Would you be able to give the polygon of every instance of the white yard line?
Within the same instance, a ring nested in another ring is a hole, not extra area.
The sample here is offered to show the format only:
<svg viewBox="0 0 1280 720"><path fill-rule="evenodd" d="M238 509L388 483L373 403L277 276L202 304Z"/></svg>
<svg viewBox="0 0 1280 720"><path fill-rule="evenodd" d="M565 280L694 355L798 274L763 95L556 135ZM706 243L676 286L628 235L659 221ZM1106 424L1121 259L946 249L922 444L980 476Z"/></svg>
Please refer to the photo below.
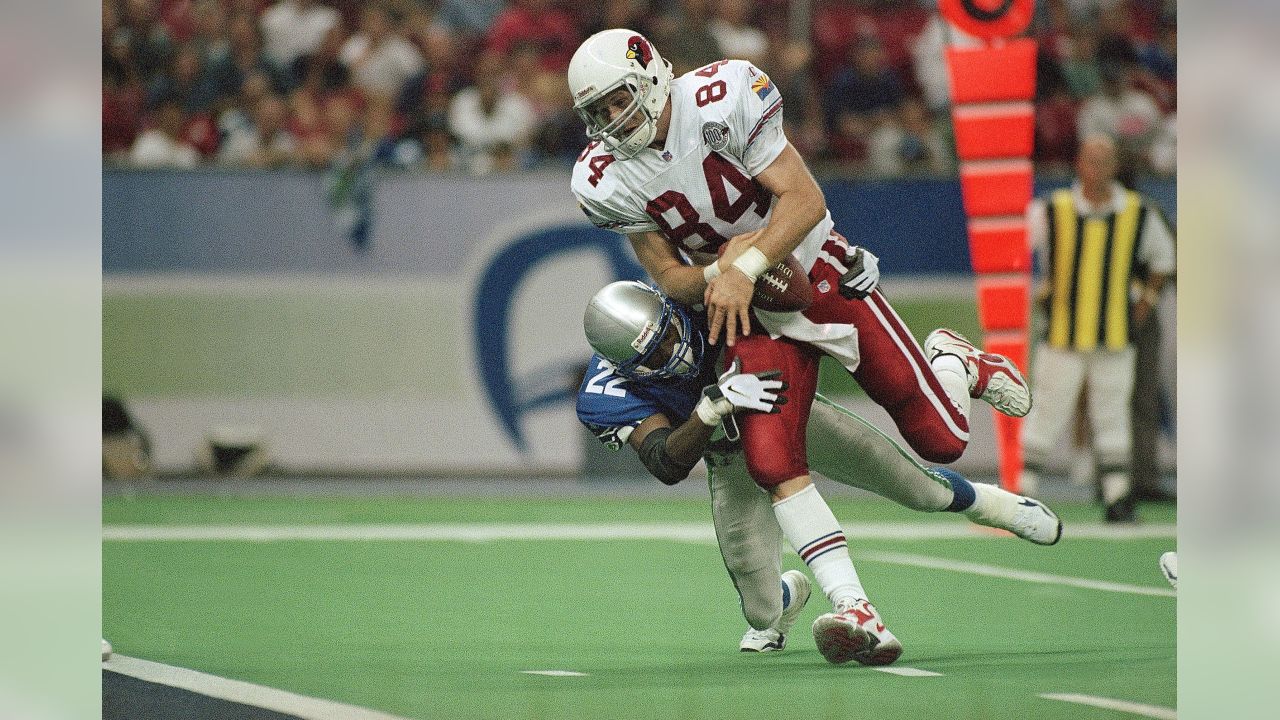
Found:
<svg viewBox="0 0 1280 720"><path fill-rule="evenodd" d="M714 532L710 522L684 523L568 524L503 524L481 523L450 524L342 525L279 525L263 526L241 525L109 525L103 527L103 540L121 542L156 541L431 541L484 542L503 540L667 540L684 542L715 543ZM1004 533L973 525L958 519L956 523L859 523L845 526L846 536L851 539L882 540L985 539L1015 542ZM1097 523L1096 525L1069 526L1069 538L1117 540L1177 537L1174 525L1145 525L1132 528L1119 528Z"/></svg>
<svg viewBox="0 0 1280 720"><path fill-rule="evenodd" d="M1175 709L1095 696L1075 694L1043 693L1038 696L1048 699L1081 704L1106 709L1129 713L1159 720L1176 720L1177 714Z"/></svg>
<svg viewBox="0 0 1280 720"><path fill-rule="evenodd" d="M1166 597L1176 597L1176 593L1170 588L1127 584L1014 569L935 557L893 552L882 552L870 551L857 553L857 559L950 571L1042 584L1059 585L1110 592Z"/></svg>
<svg viewBox="0 0 1280 720"><path fill-rule="evenodd" d="M875 670L889 674L897 675L907 677L942 677L941 673L910 667L890 666L884 667L874 667Z"/></svg>
<svg viewBox="0 0 1280 720"><path fill-rule="evenodd" d="M301 695L278 689L220 677L192 670L116 654L101 664L104 669L143 680L181 689L232 702L261 708L299 717L305 720L409 720L402 717L362 707Z"/></svg>
<svg viewBox="0 0 1280 720"><path fill-rule="evenodd" d="M589 676L589 674L575 671L559 670L521 670L520 673L524 674L557 677L582 677Z"/></svg>

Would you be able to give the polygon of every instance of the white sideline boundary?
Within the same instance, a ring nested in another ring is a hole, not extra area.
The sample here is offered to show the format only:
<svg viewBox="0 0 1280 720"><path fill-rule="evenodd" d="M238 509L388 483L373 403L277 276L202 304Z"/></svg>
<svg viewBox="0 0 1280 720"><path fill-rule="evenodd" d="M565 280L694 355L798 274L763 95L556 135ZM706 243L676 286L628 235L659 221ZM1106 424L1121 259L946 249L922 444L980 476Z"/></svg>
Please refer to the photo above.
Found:
<svg viewBox="0 0 1280 720"><path fill-rule="evenodd" d="M1043 693L1038 696L1047 699L1069 702L1144 716L1161 720L1176 720L1177 716L1176 710L1169 708L1102 697L1077 694L1051 693Z"/></svg>
<svg viewBox="0 0 1280 720"><path fill-rule="evenodd" d="M873 552L858 553L858 559L979 575L1042 584L1060 585L1100 591L1164 597L1176 597L1176 592L1170 588L1135 585L1021 570L934 557L892 552Z"/></svg>
<svg viewBox="0 0 1280 720"><path fill-rule="evenodd" d="M362 707L297 694L256 684L221 677L197 671L117 654L113 654L110 659L101 663L104 669L146 681L164 685L227 701L256 707L299 717L305 720L411 720L406 718Z"/></svg>
<svg viewBox="0 0 1280 720"><path fill-rule="evenodd" d="M489 542L505 540L663 540L700 543L715 543L714 530L710 522L681 523L569 524L503 524L481 523L451 524L341 525L281 525L263 526L241 525L109 525L103 527L103 540L113 542L191 541L236 541L259 542L288 541L416 541ZM848 539L884 540L997 539L1007 542L1013 539L1006 533L959 520L954 523L861 523L844 527ZM1124 526L1097 524L1068 526L1064 534L1068 539L1109 540L1176 539L1176 526L1171 524Z"/></svg>

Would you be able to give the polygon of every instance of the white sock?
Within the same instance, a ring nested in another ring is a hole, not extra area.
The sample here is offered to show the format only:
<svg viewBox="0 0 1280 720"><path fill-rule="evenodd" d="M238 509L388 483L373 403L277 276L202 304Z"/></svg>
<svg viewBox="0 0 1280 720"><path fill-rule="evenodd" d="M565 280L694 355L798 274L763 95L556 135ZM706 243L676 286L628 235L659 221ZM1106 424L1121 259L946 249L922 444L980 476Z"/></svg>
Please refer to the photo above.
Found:
<svg viewBox="0 0 1280 720"><path fill-rule="evenodd" d="M932 360L930 364L937 378L950 399L967 419L970 409L969 380L964 361L952 354L940 354Z"/></svg>
<svg viewBox="0 0 1280 720"><path fill-rule="evenodd" d="M844 532L829 507L813 485L809 485L803 490L773 504L774 513L785 537L809 567L821 588L833 605L867 598L866 594L851 561Z"/></svg>

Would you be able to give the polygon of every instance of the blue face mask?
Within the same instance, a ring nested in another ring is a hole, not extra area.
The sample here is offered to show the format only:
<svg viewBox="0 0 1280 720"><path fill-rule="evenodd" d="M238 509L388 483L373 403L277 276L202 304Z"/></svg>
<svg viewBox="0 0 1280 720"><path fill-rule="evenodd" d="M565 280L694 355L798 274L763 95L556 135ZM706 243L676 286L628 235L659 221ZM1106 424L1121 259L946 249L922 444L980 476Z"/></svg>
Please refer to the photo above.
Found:
<svg viewBox="0 0 1280 720"><path fill-rule="evenodd" d="M705 337L694 328L692 318L685 309L663 297L663 312L653 338L645 350L628 361L619 365L616 370L618 374L635 379L692 378L698 374L705 354ZM673 327L678 335L678 339L669 357L661 367L651 369L649 361L660 352L664 339Z"/></svg>

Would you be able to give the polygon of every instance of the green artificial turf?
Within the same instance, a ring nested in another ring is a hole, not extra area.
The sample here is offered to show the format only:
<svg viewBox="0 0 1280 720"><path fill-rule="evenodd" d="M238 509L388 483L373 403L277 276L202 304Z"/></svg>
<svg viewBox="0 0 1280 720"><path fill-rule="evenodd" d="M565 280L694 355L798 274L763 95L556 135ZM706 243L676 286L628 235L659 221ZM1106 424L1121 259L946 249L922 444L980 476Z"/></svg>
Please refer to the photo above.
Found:
<svg viewBox="0 0 1280 720"><path fill-rule="evenodd" d="M897 665L942 673L941 677L898 677L855 665L832 667L817 653L807 625L829 605L816 592L783 653L750 656L736 651L745 624L715 545L667 541L513 541L103 542L103 626L116 652L415 718L862 718L1114 718L1124 714L1038 698L1045 692L1088 694L1170 707L1176 706L1175 599L1092 590L890 564L858 555L889 551L1162 588L1155 560L1174 540L1075 540L1068 535L1057 547L1041 548L1012 538L850 542L863 583L906 650ZM513 522L689 522L707 519L706 502L692 499L211 498L144 497L104 499L104 525ZM920 515L878 501L844 500L832 503L842 521L964 522L958 517ZM1096 507L1062 507L1067 522L1097 522ZM588 674L584 678L523 675L522 670L570 670ZM1168 510L1143 513L1149 522L1171 521ZM790 552L785 566L801 567Z"/></svg>

